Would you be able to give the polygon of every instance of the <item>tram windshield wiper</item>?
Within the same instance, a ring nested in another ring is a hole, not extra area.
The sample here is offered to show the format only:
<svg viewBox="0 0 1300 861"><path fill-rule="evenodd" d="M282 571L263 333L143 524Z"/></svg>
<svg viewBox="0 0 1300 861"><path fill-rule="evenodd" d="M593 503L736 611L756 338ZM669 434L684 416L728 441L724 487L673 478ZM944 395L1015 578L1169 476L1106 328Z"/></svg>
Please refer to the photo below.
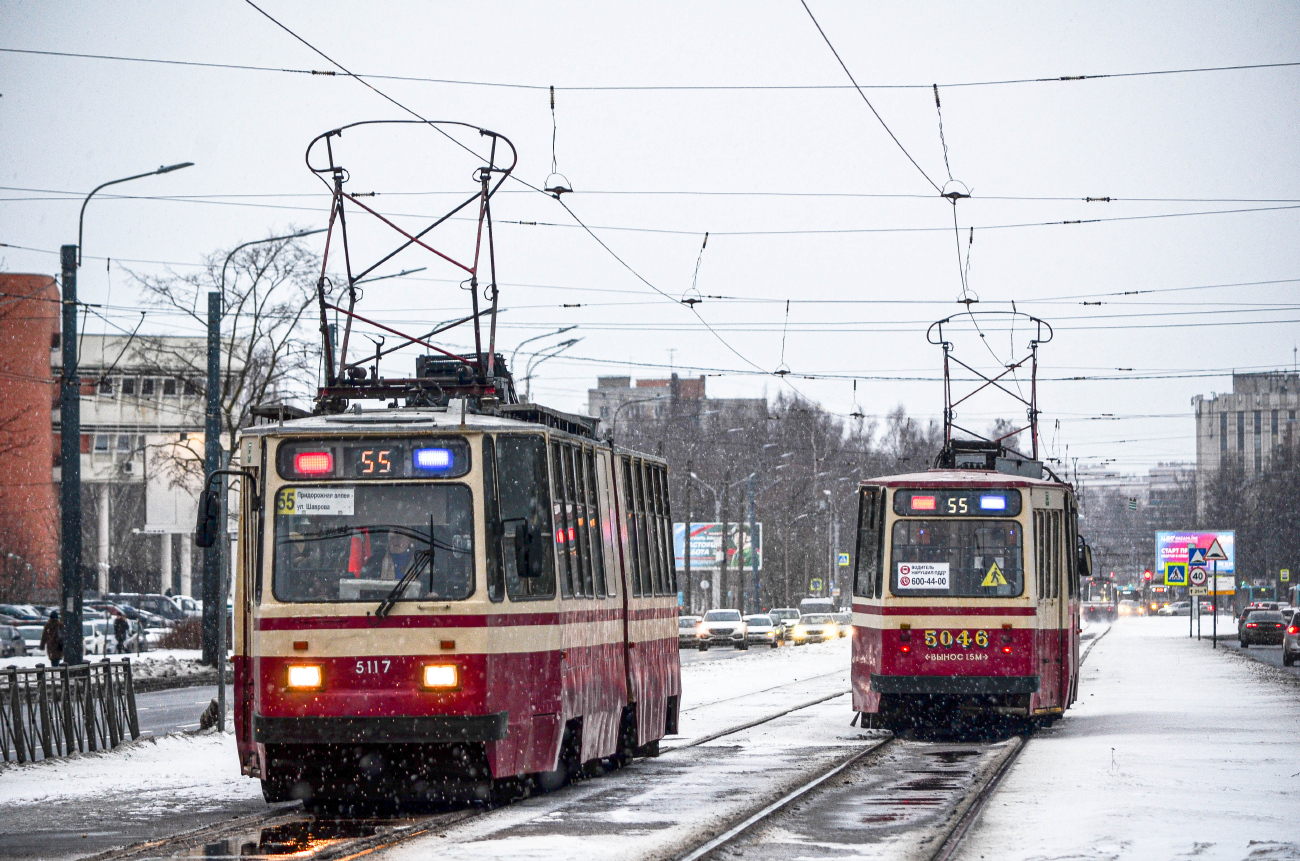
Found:
<svg viewBox="0 0 1300 861"><path fill-rule="evenodd" d="M415 551L416 558L403 576L376 609L375 616L381 618L386 617L390 613L409 585L427 568L432 572L434 560L434 530L432 516L430 516L428 537L421 536L426 542L428 546L427 550Z"/></svg>

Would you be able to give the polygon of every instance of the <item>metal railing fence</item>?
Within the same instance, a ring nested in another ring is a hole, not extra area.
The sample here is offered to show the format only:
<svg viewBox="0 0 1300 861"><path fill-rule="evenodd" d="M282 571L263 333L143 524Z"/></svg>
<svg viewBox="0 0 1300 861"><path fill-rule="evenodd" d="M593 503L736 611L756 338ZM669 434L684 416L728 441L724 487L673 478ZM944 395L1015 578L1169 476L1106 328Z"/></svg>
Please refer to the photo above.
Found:
<svg viewBox="0 0 1300 861"><path fill-rule="evenodd" d="M80 752L112 749L127 738L136 739L140 734L130 662L126 660L69 666L0 669L0 747L4 761L22 763Z"/></svg>

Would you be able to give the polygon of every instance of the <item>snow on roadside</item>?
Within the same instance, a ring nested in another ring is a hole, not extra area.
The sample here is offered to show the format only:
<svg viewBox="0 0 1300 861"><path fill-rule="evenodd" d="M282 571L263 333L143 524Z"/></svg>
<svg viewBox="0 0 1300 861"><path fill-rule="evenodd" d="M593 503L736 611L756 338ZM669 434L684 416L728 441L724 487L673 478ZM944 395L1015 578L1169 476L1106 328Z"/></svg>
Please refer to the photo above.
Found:
<svg viewBox="0 0 1300 861"><path fill-rule="evenodd" d="M124 658L130 660L133 681L136 685L151 688L153 683L165 681L173 682L185 679L202 679L206 681L209 676L215 681L215 669L200 662L201 650L193 649L158 649L137 654L111 655L106 656L111 662L118 662ZM48 666L48 658L38 653L22 657L14 657L0 661L4 667L33 668L39 664ZM86 656L89 662L101 662L105 656Z"/></svg>
<svg viewBox="0 0 1300 861"><path fill-rule="evenodd" d="M1248 667L1241 657L1188 639L1186 617L1121 619L1098 644L1083 667L1079 701L1055 727L1036 734L1003 782L959 856L964 861L979 859L1133 859L1197 857L1198 861L1300 859L1294 775L1300 765L1300 685L1277 670Z"/></svg>
<svg viewBox="0 0 1300 861"><path fill-rule="evenodd" d="M218 808L231 799L261 798L260 783L240 776L234 734L180 733L125 744L117 749L0 768L0 810L12 805L54 804L94 800L98 805L112 799L135 815L164 814L186 810L198 812Z"/></svg>
<svg viewBox="0 0 1300 861"><path fill-rule="evenodd" d="M777 649L751 647L748 653L725 660L693 662L682 666L682 710L686 711L704 705L836 672L848 673L849 668L850 638L841 638L832 641L801 646L783 646Z"/></svg>

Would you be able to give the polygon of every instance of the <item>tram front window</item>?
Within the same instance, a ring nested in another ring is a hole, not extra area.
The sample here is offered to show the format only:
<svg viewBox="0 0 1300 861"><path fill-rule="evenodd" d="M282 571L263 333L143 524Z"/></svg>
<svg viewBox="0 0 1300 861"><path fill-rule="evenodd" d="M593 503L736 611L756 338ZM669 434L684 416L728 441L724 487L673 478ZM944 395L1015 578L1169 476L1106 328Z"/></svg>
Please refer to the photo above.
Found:
<svg viewBox="0 0 1300 861"><path fill-rule="evenodd" d="M451 484L426 485L414 484L392 485L361 484L280 488L275 498L275 543L272 593L282 602L379 602L385 600L406 575L415 571L399 600L460 600L469 597L474 588L472 495L466 486Z"/></svg>
<svg viewBox="0 0 1300 861"><path fill-rule="evenodd" d="M1018 522L1007 520L909 520L896 521L892 531L891 554L891 592L896 597L1013 597L1023 593L1022 528Z"/></svg>

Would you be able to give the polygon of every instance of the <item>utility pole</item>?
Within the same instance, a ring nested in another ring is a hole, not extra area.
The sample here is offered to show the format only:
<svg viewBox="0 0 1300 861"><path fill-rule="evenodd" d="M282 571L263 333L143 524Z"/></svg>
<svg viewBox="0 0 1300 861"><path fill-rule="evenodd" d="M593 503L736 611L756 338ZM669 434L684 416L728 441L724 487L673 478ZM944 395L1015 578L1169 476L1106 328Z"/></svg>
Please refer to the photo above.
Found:
<svg viewBox="0 0 1300 861"><path fill-rule="evenodd" d="M208 292L207 390L205 425L205 478L221 467L220 426L220 322L223 298L219 291ZM224 660L224 655L218 656L219 604L224 608L225 599L221 587L221 541L217 540L213 546L205 549L202 587L203 603L202 626L202 663L216 666L217 660ZM223 518L220 527L223 533L226 528Z"/></svg>
<svg viewBox="0 0 1300 861"><path fill-rule="evenodd" d="M693 585L691 577L691 538L693 513L692 504L692 492L691 475L693 471L693 463L687 460L687 476L685 484L686 500L686 519L683 538L684 578L684 607L686 615L693 615Z"/></svg>
<svg viewBox="0 0 1300 861"><path fill-rule="evenodd" d="M64 636L64 659L68 666L83 663L82 614L82 578L81 574L82 534L80 459L80 381L78 371L77 336L77 298L76 277L78 245L64 245L61 249L62 288L62 322L61 339L63 366L60 395L61 472L60 481L61 539L61 599L60 614Z"/></svg>
<svg viewBox="0 0 1300 861"><path fill-rule="evenodd" d="M756 473L751 473L747 478L748 501L748 516L750 532L750 555L753 580L754 612L761 612L758 550L759 546L755 507L755 493L754 488Z"/></svg>

